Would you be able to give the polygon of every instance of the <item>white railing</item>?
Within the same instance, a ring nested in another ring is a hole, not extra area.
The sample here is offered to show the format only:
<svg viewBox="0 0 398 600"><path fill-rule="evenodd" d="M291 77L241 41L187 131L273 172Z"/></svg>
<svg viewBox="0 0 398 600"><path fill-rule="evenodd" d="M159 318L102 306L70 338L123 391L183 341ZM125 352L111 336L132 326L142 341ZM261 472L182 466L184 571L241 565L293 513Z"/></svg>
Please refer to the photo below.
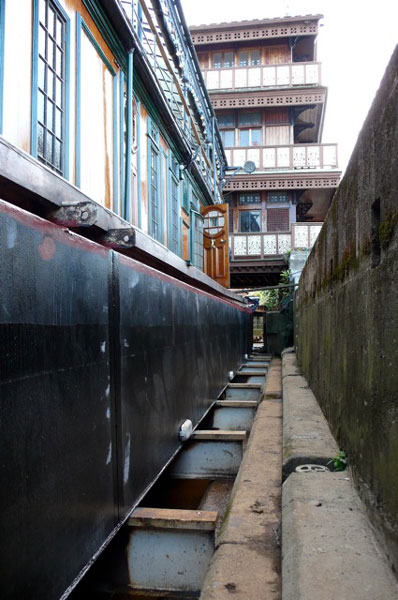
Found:
<svg viewBox="0 0 398 600"><path fill-rule="evenodd" d="M239 147L229 148L225 150L229 165L240 166L249 160L254 162L257 169L264 170L269 170L284 169L288 170L301 169L332 169L337 168L338 164L337 157L337 144L296 144L283 146L267 147L262 146L246 148Z"/></svg>
<svg viewBox="0 0 398 600"><path fill-rule="evenodd" d="M291 233L236 233L230 235L231 260L238 260L244 258L264 258L270 256L281 255L287 252L291 249Z"/></svg>
<svg viewBox="0 0 398 600"><path fill-rule="evenodd" d="M308 249L312 248L319 234L322 227L323 223L303 223L294 223L291 225L292 233L292 249Z"/></svg>
<svg viewBox="0 0 398 600"><path fill-rule="evenodd" d="M225 89L260 88L286 86L317 85L321 83L321 64L316 62L309 62L305 63L293 63L278 65L274 65L209 69L203 69L203 73L208 90Z"/></svg>
<svg viewBox="0 0 398 600"><path fill-rule="evenodd" d="M284 254L293 249L310 249L314 244L322 227L322 223L293 223L291 226L291 232L274 233L270 232L248 233L231 233L229 239L229 244L231 252L231 260L238 260L250 258L255 259L263 259Z"/></svg>

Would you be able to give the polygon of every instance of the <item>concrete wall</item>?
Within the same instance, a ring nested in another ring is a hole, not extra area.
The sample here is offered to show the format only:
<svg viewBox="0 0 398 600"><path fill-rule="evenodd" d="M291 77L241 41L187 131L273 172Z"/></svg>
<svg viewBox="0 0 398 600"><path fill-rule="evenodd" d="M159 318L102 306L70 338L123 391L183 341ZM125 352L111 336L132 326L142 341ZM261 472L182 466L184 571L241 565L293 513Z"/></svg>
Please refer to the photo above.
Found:
<svg viewBox="0 0 398 600"><path fill-rule="evenodd" d="M386 541L389 557L398 573L398 46L393 55L359 138L345 176L336 193L325 223L301 277L297 303L297 325L296 338L299 362L328 420L341 448L347 452L359 490Z"/></svg>

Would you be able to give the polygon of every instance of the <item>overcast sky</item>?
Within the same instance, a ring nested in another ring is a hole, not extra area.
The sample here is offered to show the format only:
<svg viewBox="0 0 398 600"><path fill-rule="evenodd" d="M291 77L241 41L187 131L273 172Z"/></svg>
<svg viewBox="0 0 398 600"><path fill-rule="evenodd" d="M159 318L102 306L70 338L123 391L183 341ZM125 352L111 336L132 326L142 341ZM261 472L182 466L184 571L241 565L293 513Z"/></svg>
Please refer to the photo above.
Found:
<svg viewBox="0 0 398 600"><path fill-rule="evenodd" d="M394 48L398 41L398 0L236 0L181 0L188 25L195 25L237 20L269 18L310 14L323 14L324 16L318 37L318 59L322 64L322 83L329 88L325 123L322 142L338 142L340 168L345 169L359 133Z"/></svg>

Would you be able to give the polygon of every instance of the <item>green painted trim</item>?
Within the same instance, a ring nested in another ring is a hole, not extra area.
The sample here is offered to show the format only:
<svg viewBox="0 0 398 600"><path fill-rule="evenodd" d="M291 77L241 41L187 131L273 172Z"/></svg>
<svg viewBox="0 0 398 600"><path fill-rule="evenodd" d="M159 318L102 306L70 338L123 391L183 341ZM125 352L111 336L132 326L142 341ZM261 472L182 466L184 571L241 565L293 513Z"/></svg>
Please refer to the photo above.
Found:
<svg viewBox="0 0 398 600"><path fill-rule="evenodd" d="M127 88L127 93L126 128L126 168L125 185L124 218L130 222L132 217L131 212L131 162L132 140L132 111L133 89L133 53L130 53L128 57Z"/></svg>
<svg viewBox="0 0 398 600"><path fill-rule="evenodd" d="M119 85L120 83L119 108L119 152L120 156L119 165L120 189L120 194L121 214L124 219L125 212L125 195L126 197L125 182L126 156L125 149L124 137L125 115L125 101L124 97L125 85L125 79L123 71L121 71Z"/></svg>
<svg viewBox="0 0 398 600"><path fill-rule="evenodd" d="M126 51L120 40L119 36L110 22L101 4L98 0L83 0L83 3L88 12L98 28L102 36L124 71L126 71L128 67L128 60Z"/></svg>
<svg viewBox="0 0 398 600"><path fill-rule="evenodd" d="M112 65L101 48L94 36L87 25L84 20L80 17L81 28L83 29L87 36L99 55L106 66L113 76L117 75L114 69Z"/></svg>
<svg viewBox="0 0 398 600"><path fill-rule="evenodd" d="M38 0L34 0L33 5L33 31L32 54L32 82L31 95L32 93L31 102L31 145L30 152L33 157L37 158L37 108L38 86L38 67L39 51L38 47L39 29L39 13Z"/></svg>
<svg viewBox="0 0 398 600"><path fill-rule="evenodd" d="M5 0L0 0L0 135L3 131L3 106L4 84L4 51L5 23Z"/></svg>
<svg viewBox="0 0 398 600"><path fill-rule="evenodd" d="M140 229L142 225L141 222L142 218L141 201L142 196L141 195L141 154L138 149L137 154L137 186L138 220L138 226ZM140 144L141 126L141 117L140 112L141 104L139 100L135 97L137 105L137 137L138 145Z"/></svg>
<svg viewBox="0 0 398 600"><path fill-rule="evenodd" d="M117 214L119 214L119 163L118 140L118 130L117 126L118 114L118 77L114 75L113 80L113 152L114 156L113 165L113 211Z"/></svg>

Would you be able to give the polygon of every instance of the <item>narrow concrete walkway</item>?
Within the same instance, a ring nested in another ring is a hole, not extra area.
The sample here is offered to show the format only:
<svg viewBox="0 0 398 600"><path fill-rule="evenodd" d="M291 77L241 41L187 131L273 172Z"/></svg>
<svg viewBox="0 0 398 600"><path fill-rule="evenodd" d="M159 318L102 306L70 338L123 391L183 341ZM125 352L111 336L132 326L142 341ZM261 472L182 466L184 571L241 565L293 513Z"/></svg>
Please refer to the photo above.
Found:
<svg viewBox="0 0 398 600"><path fill-rule="evenodd" d="M257 411L245 454L235 483L221 530L216 543L216 550L206 577L200 598L204 600L281 600L280 549L282 440L281 359L272 359L262 400Z"/></svg>
<svg viewBox="0 0 398 600"><path fill-rule="evenodd" d="M285 480L282 493L282 600L393 600L398 598L398 587L397 582L376 540L364 507L353 484L349 470L340 473L312 471L299 473L293 471L299 465L308 464L325 465L337 454L338 448L323 414L306 380L299 371L295 354L286 350L283 354L283 408L284 412L283 433L283 464Z"/></svg>

